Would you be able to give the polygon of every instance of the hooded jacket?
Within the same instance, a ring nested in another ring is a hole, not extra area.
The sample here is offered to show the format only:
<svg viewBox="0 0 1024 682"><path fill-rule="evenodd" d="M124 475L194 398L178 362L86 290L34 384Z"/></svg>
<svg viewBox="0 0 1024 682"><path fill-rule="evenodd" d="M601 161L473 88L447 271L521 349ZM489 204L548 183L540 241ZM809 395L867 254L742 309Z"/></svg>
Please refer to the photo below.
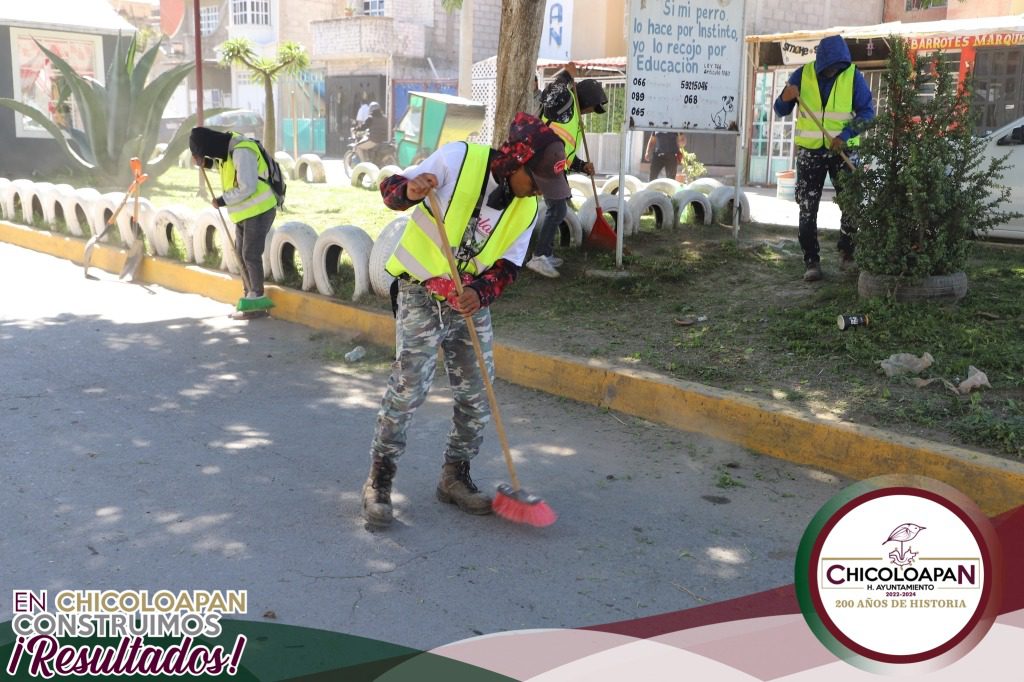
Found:
<svg viewBox="0 0 1024 682"><path fill-rule="evenodd" d="M819 43L814 63L821 100L827 102L838 74L844 70L853 62L846 41L839 35L824 37ZM845 142L856 135L855 129L873 119L875 115L871 92L861 72L857 70L854 80L853 105L854 117L837 137ZM774 110L777 116L782 117L789 115L796 106L796 101L784 102L779 95L774 104ZM805 66L801 66L794 71L786 83L800 88Z"/></svg>

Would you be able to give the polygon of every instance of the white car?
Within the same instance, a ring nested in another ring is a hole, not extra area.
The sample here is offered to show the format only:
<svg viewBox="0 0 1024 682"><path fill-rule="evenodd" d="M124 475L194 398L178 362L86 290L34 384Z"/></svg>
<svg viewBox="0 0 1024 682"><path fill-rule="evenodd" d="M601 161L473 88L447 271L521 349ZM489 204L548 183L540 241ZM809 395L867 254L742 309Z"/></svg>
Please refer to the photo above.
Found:
<svg viewBox="0 0 1024 682"><path fill-rule="evenodd" d="M990 158L1009 154L1008 166L1002 182L1011 189L1009 203L1001 205L1002 210L1015 211L1024 214L1024 118L1020 118L996 130L986 137L985 155ZM985 233L989 237L1024 240L1024 217L1020 217L998 226Z"/></svg>

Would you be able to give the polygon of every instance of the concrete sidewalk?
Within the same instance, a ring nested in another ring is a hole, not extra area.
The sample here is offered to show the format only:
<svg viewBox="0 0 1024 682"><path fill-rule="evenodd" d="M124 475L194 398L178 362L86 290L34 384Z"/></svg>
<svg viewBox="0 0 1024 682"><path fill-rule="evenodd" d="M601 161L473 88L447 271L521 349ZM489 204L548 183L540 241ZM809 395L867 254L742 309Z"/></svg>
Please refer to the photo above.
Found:
<svg viewBox="0 0 1024 682"><path fill-rule="evenodd" d="M367 450L389 360L380 352L353 366L339 359L353 344L345 338L274 319L245 324L226 319L231 307L200 296L122 283L96 269L100 281L87 281L73 263L0 243L0 285L6 293L0 312L3 444L0 553L0 621L11 616L11 589L248 589L251 619L272 611L277 621L344 632L422 648L507 629L585 626L669 612L791 583L797 542L813 513L847 482L817 469L754 454L741 447L501 382L496 386L523 485L544 497L561 516L554 526L541 530L465 515L433 499L451 405L443 380L417 415L396 482L398 523L387 533L369 533L360 520L358 494L367 469ZM483 488L507 480L496 437L490 429L473 475Z"/></svg>

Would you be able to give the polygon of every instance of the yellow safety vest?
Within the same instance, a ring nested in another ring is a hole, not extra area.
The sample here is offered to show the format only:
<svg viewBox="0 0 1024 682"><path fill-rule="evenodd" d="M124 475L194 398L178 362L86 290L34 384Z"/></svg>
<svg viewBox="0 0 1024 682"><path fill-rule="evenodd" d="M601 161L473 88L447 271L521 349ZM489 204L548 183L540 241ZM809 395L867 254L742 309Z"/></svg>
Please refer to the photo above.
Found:
<svg viewBox="0 0 1024 682"><path fill-rule="evenodd" d="M406 226L401 239L385 266L387 271L397 277L406 274L419 282L438 276L450 277L450 267L444 253L436 224L424 201L413 212ZM480 197L489 168L490 147L479 144L461 143L467 145L467 152L459 173L454 192L444 216L444 222L449 243L457 250ZM538 209L537 197L515 198L500 215L482 250L462 267L465 272L479 274L489 269L534 222Z"/></svg>
<svg viewBox="0 0 1024 682"><path fill-rule="evenodd" d="M803 66L800 98L806 107L817 116L825 128L833 137L841 133L854 117L853 108L853 96L856 67L851 65L837 76L834 82L827 106L823 108L815 70L815 61ZM809 116L801 115L796 120L795 142L798 146L808 149L822 149L826 143L821 131ZM850 138L846 143L849 147L860 145L859 136Z"/></svg>
<svg viewBox="0 0 1024 682"><path fill-rule="evenodd" d="M267 177L269 171L265 160L254 142L237 133L232 133L233 146L229 146L229 152L226 159L221 165L221 176L222 188L226 192L237 187L236 172L231 153L233 149L242 148L251 150L257 156L257 186L254 192L242 202L226 206L231 220L237 224L244 220L266 212L277 206L277 200L270 185L260 178Z"/></svg>
<svg viewBox="0 0 1024 682"><path fill-rule="evenodd" d="M572 117L569 121L563 124L556 121L552 121L542 115L541 120L552 129L563 141L565 145L566 169L573 163L579 145L582 126L579 105L574 89L570 88L569 92L573 98Z"/></svg>

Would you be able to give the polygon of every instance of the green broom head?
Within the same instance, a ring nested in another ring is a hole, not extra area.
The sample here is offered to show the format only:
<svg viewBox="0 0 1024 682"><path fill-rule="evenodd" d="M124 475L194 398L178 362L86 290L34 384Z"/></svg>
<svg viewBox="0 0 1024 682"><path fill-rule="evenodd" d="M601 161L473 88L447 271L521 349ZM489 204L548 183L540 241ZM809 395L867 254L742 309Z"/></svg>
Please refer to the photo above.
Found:
<svg viewBox="0 0 1024 682"><path fill-rule="evenodd" d="M240 312L244 312L268 310L275 305L268 296L264 295L256 298L252 298L244 297L239 299L236 310Z"/></svg>

